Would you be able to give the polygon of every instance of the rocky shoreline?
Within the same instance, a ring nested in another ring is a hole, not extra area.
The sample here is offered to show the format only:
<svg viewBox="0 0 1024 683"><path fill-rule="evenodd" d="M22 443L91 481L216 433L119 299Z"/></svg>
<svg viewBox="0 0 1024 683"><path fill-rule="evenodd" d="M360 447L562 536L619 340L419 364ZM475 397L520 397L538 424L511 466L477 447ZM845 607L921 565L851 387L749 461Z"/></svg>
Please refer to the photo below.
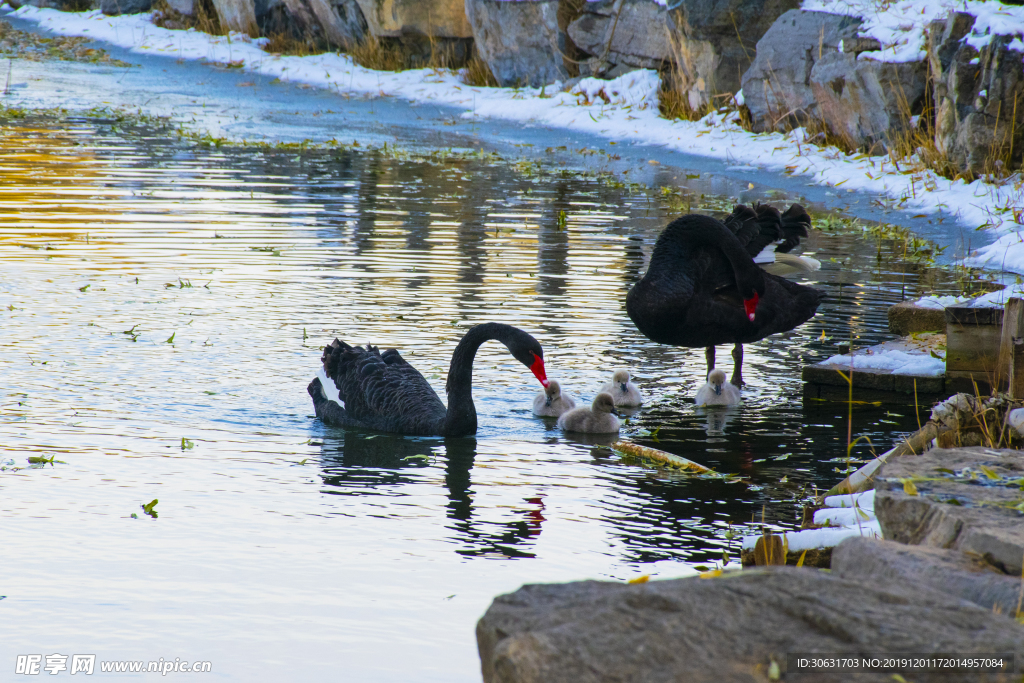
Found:
<svg viewBox="0 0 1024 683"><path fill-rule="evenodd" d="M215 14L222 29L267 36L286 36L327 49L349 49L370 39L398 46L427 60L442 51L449 66L464 64L474 52L484 60L499 85L540 87L583 77L614 78L634 69L658 69L665 86L679 91L690 110L699 112L732 102L740 107L752 131L785 130L807 125L831 143L876 154L926 141L924 153L943 158L950 172L1004 175L1021 166L1024 150L1024 43L1017 33L995 34L972 13L954 10L926 25L924 50L909 56L865 33L868 18L854 14L804 10L798 0L749 0L725 4L688 0L667 6L654 0L429 0L157 0L94 0L88 5L109 15L157 10L181 20ZM31 0L23 4L80 11L83 0Z"/></svg>

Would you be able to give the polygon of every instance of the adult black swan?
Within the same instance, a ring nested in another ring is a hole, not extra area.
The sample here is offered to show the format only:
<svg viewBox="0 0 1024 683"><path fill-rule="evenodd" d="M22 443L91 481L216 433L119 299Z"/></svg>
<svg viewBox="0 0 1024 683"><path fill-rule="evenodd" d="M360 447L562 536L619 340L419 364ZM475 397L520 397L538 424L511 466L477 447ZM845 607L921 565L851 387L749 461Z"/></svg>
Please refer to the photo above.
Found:
<svg viewBox="0 0 1024 683"><path fill-rule="evenodd" d="M687 347L705 347L709 374L714 367L714 345L730 343L735 344L733 355L735 362L731 384L742 386L742 344L757 341L771 334L792 329L813 316L823 296L822 292L771 274L755 263L755 258L770 249L778 253L788 253L807 233L811 219L801 206L794 204L783 215L770 206L761 205L751 208L739 205L724 222L707 216L691 214L680 217L668 225L658 238L646 274L629 291L626 301L627 312L640 331L654 342Z"/></svg>
<svg viewBox="0 0 1024 683"><path fill-rule="evenodd" d="M308 386L317 416L327 424L415 435L462 436L475 434L477 427L477 417L472 397L472 366L477 349L488 340L501 341L514 357L530 369L542 384L547 386L542 347L532 336L517 328L499 323L488 323L473 326L454 349L446 385L449 403L447 409L421 373L405 361L394 348L380 353L376 347L353 347L337 339L323 350L322 371Z"/></svg>

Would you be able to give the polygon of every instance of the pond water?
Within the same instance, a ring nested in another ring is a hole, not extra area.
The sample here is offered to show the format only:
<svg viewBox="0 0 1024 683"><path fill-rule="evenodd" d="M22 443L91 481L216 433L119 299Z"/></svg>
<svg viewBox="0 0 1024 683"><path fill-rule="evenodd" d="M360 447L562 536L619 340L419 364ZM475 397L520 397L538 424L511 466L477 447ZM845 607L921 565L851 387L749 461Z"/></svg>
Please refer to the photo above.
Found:
<svg viewBox="0 0 1024 683"><path fill-rule="evenodd" d="M703 351L653 345L629 321L622 303L662 227L680 210L678 197L572 172L469 155L411 157L388 150L215 149L202 147L163 131L97 118L5 126L0 133L0 511L3 545L0 611L8 628L0 650L0 667L13 666L16 654L95 654L101 660L209 660L214 678L233 680L479 681L474 626L494 596L531 582L680 576L739 555L731 531L797 525L801 500L844 476L847 406L801 401L800 367L835 352L840 340L864 345L887 339L886 306L905 297L956 289L949 272L901 262L902 246L853 234L814 233L807 246L825 265L811 280L829 295L816 317L798 330L745 347L745 405L725 414L695 409L691 397L704 379ZM441 393L453 346L468 327L493 319L531 331L544 346L549 376L588 402L615 367L630 367L649 399L622 435L746 478L740 484L690 478L627 464L599 444L568 438L529 411L537 382L496 343L483 346L475 366L477 437L442 440L344 432L317 422L306 390L325 344L335 338L398 347ZM851 430L883 448L918 424L913 408L856 406ZM690 197L694 208L725 206L730 198ZM27 457L53 457L56 463L27 466ZM721 347L719 365L731 369L730 349ZM141 508L156 498L155 519Z"/></svg>

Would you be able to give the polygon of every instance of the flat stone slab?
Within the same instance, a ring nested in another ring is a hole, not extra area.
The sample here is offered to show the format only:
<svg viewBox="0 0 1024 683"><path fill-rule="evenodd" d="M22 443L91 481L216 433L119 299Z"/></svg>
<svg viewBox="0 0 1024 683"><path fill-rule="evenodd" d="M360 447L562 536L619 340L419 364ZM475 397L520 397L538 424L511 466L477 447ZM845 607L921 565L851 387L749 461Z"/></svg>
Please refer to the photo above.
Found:
<svg viewBox="0 0 1024 683"><path fill-rule="evenodd" d="M889 585L896 581L906 581L935 588L952 597L959 597L1002 614L1012 615L1016 613L1021 589L1021 577L1005 575L979 557L959 551L922 546L911 546L891 541L858 537L846 540L833 549L831 569L834 574L842 578L872 582L881 585Z"/></svg>
<svg viewBox="0 0 1024 683"><path fill-rule="evenodd" d="M904 302L891 306L888 310L888 318L890 331L901 336L905 336L922 332L940 332L945 330L946 324L945 312L943 308L916 305L912 302Z"/></svg>
<svg viewBox="0 0 1024 683"><path fill-rule="evenodd" d="M889 460L880 468L876 481L875 511L885 538L906 544L955 549L976 554L1009 575L1021 578L1024 550L1024 451L969 448L933 449L919 456L906 456Z"/></svg>
<svg viewBox="0 0 1024 683"><path fill-rule="evenodd" d="M787 674L787 653L806 653L864 655L876 653L1014 653L1019 662L1024 653L1024 630L1012 619L928 587L894 579L891 584L853 580L808 568L773 567L727 573L716 578L693 577L634 585L597 581L528 586L496 598L476 627L484 683L665 683L676 681L691 683L765 682L773 662L777 663L782 680L812 680L816 683L893 682L892 672ZM917 683L960 680L939 672L904 672L904 677ZM996 681L1006 674L970 674L970 681Z"/></svg>

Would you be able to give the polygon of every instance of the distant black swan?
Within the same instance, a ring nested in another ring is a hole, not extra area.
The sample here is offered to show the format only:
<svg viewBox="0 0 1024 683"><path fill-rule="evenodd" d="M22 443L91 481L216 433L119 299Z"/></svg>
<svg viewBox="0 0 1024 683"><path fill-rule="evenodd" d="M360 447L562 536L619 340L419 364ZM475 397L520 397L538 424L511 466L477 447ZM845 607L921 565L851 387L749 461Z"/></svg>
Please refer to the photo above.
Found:
<svg viewBox="0 0 1024 683"><path fill-rule="evenodd" d="M709 373L714 367L714 345L735 343L733 354L735 361L731 384L742 386L742 344L756 341L774 333L790 330L812 317L824 295L820 291L794 283L765 271L753 260L767 252L786 253L798 244L810 225L810 218L801 206L794 204L783 215L770 206L760 205L753 209L739 204L724 222L707 216L692 214L683 216L670 223L657 240L646 275L629 290L626 301L627 312L640 331L654 342L685 347L705 347ZM817 262L805 258L807 271L815 268ZM788 261L801 262L795 256Z"/></svg>
<svg viewBox="0 0 1024 683"><path fill-rule="evenodd" d="M517 360L529 368L543 385L547 386L542 347L532 336L517 328L500 323L487 323L472 327L457 345L452 357L446 386L449 402L447 409L421 373L406 362L394 348L380 353L376 347L353 347L337 339L323 350L323 373L309 384L308 391L313 400L316 415L328 424L415 435L461 436L474 434L477 429L477 417L472 397L472 366L477 349L485 342L492 339L502 342ZM325 386L324 381L334 381L336 396L332 386Z"/></svg>

